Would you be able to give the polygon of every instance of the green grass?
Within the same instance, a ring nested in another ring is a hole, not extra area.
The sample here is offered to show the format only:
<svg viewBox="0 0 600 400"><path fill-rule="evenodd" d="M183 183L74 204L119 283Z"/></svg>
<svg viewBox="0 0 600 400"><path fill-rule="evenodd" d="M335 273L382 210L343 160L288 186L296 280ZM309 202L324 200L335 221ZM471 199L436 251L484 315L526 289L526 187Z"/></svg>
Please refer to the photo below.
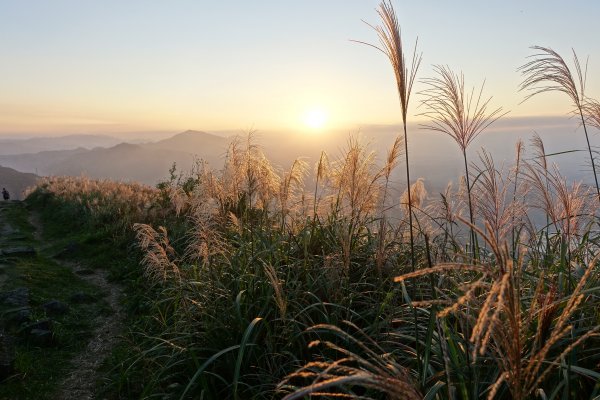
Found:
<svg viewBox="0 0 600 400"><path fill-rule="evenodd" d="M0 384L0 399L51 399L59 383L65 378L70 366L70 360L85 348L94 327L94 320L97 315L110 313L107 303L102 300L102 295L96 287L88 283L72 271L70 267L61 264L53 258L58 244L52 243L53 239L52 235L46 235L43 243L35 242L33 234L34 230L28 221L29 212L23 203L15 203L8 207L3 207L3 218L18 231L2 239L3 246L32 246L40 250L37 255L7 258L1 262L9 264L5 270L5 280L1 291L7 291L22 287L29 288L29 300L32 321L48 319L42 305L51 300L57 300L69 305L69 310L66 314L52 317L53 335L52 344L48 346L32 343L23 331L26 326L7 326L7 331L16 337L16 349L15 374ZM87 304L70 304L69 298L79 291L93 296L97 301ZM5 306L0 312L5 317L10 317L11 311Z"/></svg>

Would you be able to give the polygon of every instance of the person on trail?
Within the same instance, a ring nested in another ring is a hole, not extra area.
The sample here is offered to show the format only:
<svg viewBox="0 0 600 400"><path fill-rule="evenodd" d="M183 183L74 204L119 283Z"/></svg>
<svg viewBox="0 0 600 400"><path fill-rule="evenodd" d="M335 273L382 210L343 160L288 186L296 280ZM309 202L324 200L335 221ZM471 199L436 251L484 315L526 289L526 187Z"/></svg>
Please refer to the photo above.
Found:
<svg viewBox="0 0 600 400"><path fill-rule="evenodd" d="M10 197L9 192L5 189L7 188L3 188L2 191L3 199L6 201L10 199Z"/></svg>

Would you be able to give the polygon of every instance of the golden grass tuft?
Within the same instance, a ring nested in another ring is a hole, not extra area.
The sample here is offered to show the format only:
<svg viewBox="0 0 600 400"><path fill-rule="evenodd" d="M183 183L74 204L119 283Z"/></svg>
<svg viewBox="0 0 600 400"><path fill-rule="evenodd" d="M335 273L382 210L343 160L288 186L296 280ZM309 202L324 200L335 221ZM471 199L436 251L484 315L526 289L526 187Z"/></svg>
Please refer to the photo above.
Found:
<svg viewBox="0 0 600 400"><path fill-rule="evenodd" d="M523 102L536 95L551 92L560 92L566 94L571 101L574 108L573 113L579 116L585 135L598 198L600 202L600 187L597 175L595 161L587 129L586 121L590 119L594 123L593 112L594 108L593 101L589 102L585 95L587 68L587 63L583 69L574 50L572 50L575 69L575 76L563 57L551 48L540 46L531 47L536 53L530 56L531 60L518 68L524 77L519 90L528 92Z"/></svg>
<svg viewBox="0 0 600 400"><path fill-rule="evenodd" d="M357 346L365 355L359 354L328 340L316 340L310 343L311 348L323 347L340 354L341 357L333 361L319 361L311 362L289 375L279 386L280 390L293 391L284 397L284 400L293 400L301 398L321 396L326 397L357 398L355 394L346 392L344 388L356 386L375 390L386 395L387 398L397 400L414 400L423 398L406 368L397 363L394 359L392 354L386 353L371 339L355 325L345 320L346 325L356 330L365 339L360 339L333 325L318 325L311 327L308 331L320 331L329 332L339 336L349 343ZM304 381L309 380L313 383L298 388L291 383L297 380Z"/></svg>
<svg viewBox="0 0 600 400"><path fill-rule="evenodd" d="M175 251L170 244L167 233L166 228L160 226L157 231L147 224L136 223L133 227L139 245L143 252L143 258L141 263L144 267L144 275L150 280L156 282L165 283L171 280L180 281L181 275L175 255Z"/></svg>

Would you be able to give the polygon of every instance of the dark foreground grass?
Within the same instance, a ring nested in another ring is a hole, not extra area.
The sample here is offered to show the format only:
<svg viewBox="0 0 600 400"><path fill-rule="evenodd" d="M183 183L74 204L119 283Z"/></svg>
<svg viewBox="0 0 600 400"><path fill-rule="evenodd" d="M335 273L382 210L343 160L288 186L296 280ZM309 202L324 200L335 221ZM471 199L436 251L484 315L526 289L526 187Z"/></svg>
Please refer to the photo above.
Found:
<svg viewBox="0 0 600 400"><path fill-rule="evenodd" d="M5 292L19 288L27 288L29 292L30 322L18 323L9 322L18 310L3 304L0 310L5 331L16 338L14 374L0 384L0 399L53 399L55 391L70 369L70 361L74 355L83 350L89 339L96 316L109 311L98 290L75 274L70 267L63 265L53 257L60 247L52 244L53 239L52 235L46 235L41 243L34 239L34 227L28 222L29 212L23 203L14 203L2 206L2 220L13 228L11 233L1 238L2 248L8 248L16 246L32 246L38 251L34 256L3 257L1 261L4 265L4 282L0 291ZM30 324L45 320L51 318L53 336L50 344L36 342L27 334ZM57 300L69 305L69 310L65 315L48 316L42 305L50 300ZM77 293L84 293L98 300L88 304L70 304L70 297Z"/></svg>
<svg viewBox="0 0 600 400"><path fill-rule="evenodd" d="M147 369L127 364L139 350L139 337L131 332L151 332L153 317L151 304L154 298L152 289L144 284L139 264L141 257L139 250L135 244L132 230L126 228L118 214L107 213L99 218L79 203L69 201L38 191L28 197L28 205L38 213L43 224L45 237L51 238L52 242L47 251L63 263L77 263L84 266L91 273L98 268L109 271L109 278L124 287L126 293L121 304L127 312L127 326L123 334L123 340L113 349L113 353L101 368L101 379L97 384L97 396L103 398L138 398L148 383ZM90 310L92 315L100 310Z"/></svg>

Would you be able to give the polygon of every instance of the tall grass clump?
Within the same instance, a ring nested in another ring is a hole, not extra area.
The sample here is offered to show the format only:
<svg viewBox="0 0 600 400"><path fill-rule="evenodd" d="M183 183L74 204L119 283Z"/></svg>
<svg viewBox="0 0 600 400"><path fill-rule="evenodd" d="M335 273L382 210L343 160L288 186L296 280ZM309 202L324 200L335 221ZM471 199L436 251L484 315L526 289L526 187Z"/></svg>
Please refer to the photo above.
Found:
<svg viewBox="0 0 600 400"><path fill-rule="evenodd" d="M394 278L397 283L430 277L438 282L437 295L412 304L431 313L430 342L427 365L429 379L419 385L415 369L406 370L407 361L416 356L406 339L406 328L393 326L385 336L375 337L362 334L356 337L340 327L316 326L312 328L321 332L311 346L320 345L332 350L325 357L307 364L290 375L282 384L282 390L292 392L286 398L293 399L308 395L328 397L356 397L379 398L376 393L385 393L387 398L462 398L513 399L548 398L577 393L576 398L595 398L599 389L596 368L599 358L595 352L600 344L597 308L600 273L596 257L586 257L587 264L581 264L581 273L572 291L560 290L564 282L561 273L553 273L540 268L537 262L529 261L524 247L515 261L507 243L508 231L499 236L493 227L486 223L486 231L477 231L492 252L487 261L476 264L442 263ZM473 363L477 370L476 379L466 380L464 374L465 362ZM462 335L467 335L470 343L468 356L457 340ZM467 330L462 322L471 321L472 328ZM380 362L387 366L382 372L376 368ZM344 340L331 340L324 332ZM569 369L566 360L570 358L574 362ZM392 384L401 391L396 392L390 388ZM397 324L410 322L404 319Z"/></svg>
<svg viewBox="0 0 600 400"><path fill-rule="evenodd" d="M316 324L336 324L347 321L371 334L381 331L390 323L398 295L393 292L391 278L399 263L389 261L402 246L401 234L385 223L382 232L380 215L388 208L389 181L401 152L401 138L394 143L383 165L377 165L373 153L354 136L336 159L322 156L315 166L316 175L314 193L305 193L304 182L309 170L303 161L295 161L289 170L278 169L268 161L252 137L232 141L221 170L198 169L191 186L187 180L162 186L167 202L180 212L173 214L186 231L172 229L170 221L148 220L133 225L140 251L146 295L145 308L148 314L127 337L127 356L115 365L116 382L141 374L126 386L114 383L113 390L121 395L222 398L272 398L278 390L277 385L289 373L310 360L313 353L304 330ZM194 188L186 192L179 184Z"/></svg>
<svg viewBox="0 0 600 400"><path fill-rule="evenodd" d="M80 222L87 221L89 227L94 229L100 227L112 227L123 233L130 229L134 222L141 221L164 221L169 215L173 209L173 204L165 202L160 190L150 186L137 183L118 182L104 179L93 179L85 177L59 177L44 177L27 195L30 202L53 203L54 207L64 213L65 221Z"/></svg>

